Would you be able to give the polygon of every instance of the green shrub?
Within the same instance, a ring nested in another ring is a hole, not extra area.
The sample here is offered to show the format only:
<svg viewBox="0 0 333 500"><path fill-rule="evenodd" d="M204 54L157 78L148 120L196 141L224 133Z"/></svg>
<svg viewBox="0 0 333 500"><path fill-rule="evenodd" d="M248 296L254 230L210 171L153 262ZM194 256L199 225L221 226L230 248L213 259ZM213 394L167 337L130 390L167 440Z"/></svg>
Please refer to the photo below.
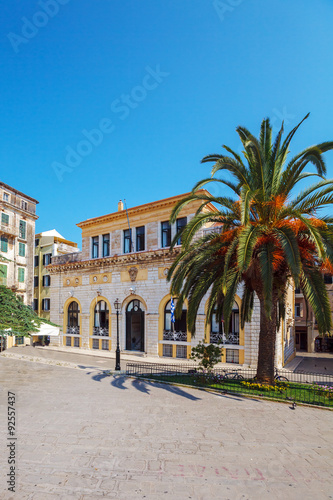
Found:
<svg viewBox="0 0 333 500"><path fill-rule="evenodd" d="M211 372L215 364L221 361L222 352L221 348L217 345L213 344L206 345L204 342L200 341L197 346L193 347L191 352L190 359L199 360L199 368Z"/></svg>

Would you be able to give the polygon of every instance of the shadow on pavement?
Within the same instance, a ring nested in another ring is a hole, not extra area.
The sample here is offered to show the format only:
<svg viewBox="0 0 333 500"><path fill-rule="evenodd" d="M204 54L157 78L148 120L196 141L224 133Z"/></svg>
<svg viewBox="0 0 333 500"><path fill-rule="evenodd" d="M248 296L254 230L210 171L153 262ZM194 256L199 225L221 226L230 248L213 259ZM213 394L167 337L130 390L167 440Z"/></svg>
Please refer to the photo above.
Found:
<svg viewBox="0 0 333 500"><path fill-rule="evenodd" d="M193 401L202 400L200 398L188 393L180 387L178 386L161 383L148 380L138 379L133 379L131 383L132 387L144 394L150 395L150 387L161 389ZM129 388L125 386L125 382L130 379L125 375L121 374L119 375L115 374L111 375L109 371L100 371L102 372L92 374L92 380L99 382L106 378L112 377L110 385L118 389L125 390ZM212 395L237 401L243 401L248 399L246 398L232 394L225 393L218 391L209 391ZM259 403L261 403L261 400L253 398L252 401ZM87 372L87 375L90 375L94 372ZM82 368L91 368L89 367L79 366ZM96 367L92 367L96 372ZM196 389L200 391L200 388Z"/></svg>
<svg viewBox="0 0 333 500"><path fill-rule="evenodd" d="M116 388L124 390L128 389L124 384L127 379L127 377L123 375L113 375L113 380L111 381L111 385Z"/></svg>
<svg viewBox="0 0 333 500"><path fill-rule="evenodd" d="M150 393L149 387L153 387L165 390L174 394L194 401L200 400L202 399L185 392L181 387L166 384L162 384L157 382L153 382L139 379L132 380L132 386L141 392L148 394Z"/></svg>
<svg viewBox="0 0 333 500"><path fill-rule="evenodd" d="M148 395L150 394L150 388L154 387L165 390L174 394L191 400L196 401L202 399L188 393L179 387L166 384L157 383L149 381L138 379L134 379L131 383L132 387L141 392ZM125 390L129 388L124 385L126 381L130 379L125 375L118 375L114 374L110 383L114 388ZM87 372L87 375L92 375L92 380L100 382L105 378L110 377L110 373L102 371L102 372L92 374L93 372ZM83 369L85 367L81 366L79 367ZM94 371L97 369L94 367Z"/></svg>

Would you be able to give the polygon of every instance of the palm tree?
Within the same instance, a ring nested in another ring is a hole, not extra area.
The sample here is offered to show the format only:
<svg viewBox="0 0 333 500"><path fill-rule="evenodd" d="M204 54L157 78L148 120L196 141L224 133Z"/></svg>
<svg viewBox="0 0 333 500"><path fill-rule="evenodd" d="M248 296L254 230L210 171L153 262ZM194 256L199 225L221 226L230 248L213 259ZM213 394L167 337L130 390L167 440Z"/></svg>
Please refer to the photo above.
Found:
<svg viewBox="0 0 333 500"><path fill-rule="evenodd" d="M182 208L189 203L199 199L200 206L194 217L177 235L173 241L172 246L182 237L181 252L170 269L168 277L171 282L171 293L179 297L175 314L181 311L183 301L188 298L188 326L190 333L195 334L195 322L199 306L205 295L209 294L206 320L209 324L215 310L219 321L223 318L228 325L237 289L242 283L243 289L240 317L242 326L251 320L255 293L260 301L260 325L257 379L264 383L273 383L276 333L285 312L287 287L293 283L301 289L317 320L320 333L329 332L331 327L331 311L322 272L333 272L333 217L319 215L318 211L333 203L333 180L325 179L326 169L322 153L333 149L333 141L325 142L308 148L287 161L290 143L297 130L308 115L283 139L283 124L273 143L269 118L262 121L259 138L254 137L246 128L239 126L236 130L244 147L243 158L227 146L223 146L230 156L215 154L204 157L201 163L214 162L212 176L197 183L191 194L175 206L170 219L173 223ZM213 196L201 188L211 181L221 183L231 189L237 197ZM320 177L317 182L298 194L294 194L298 183L311 176ZM226 170L232 177L232 181L214 176ZM212 225L211 233L202 235L202 226ZM315 167L314 174L303 171L309 163ZM206 209L210 202L217 208L216 213Z"/></svg>

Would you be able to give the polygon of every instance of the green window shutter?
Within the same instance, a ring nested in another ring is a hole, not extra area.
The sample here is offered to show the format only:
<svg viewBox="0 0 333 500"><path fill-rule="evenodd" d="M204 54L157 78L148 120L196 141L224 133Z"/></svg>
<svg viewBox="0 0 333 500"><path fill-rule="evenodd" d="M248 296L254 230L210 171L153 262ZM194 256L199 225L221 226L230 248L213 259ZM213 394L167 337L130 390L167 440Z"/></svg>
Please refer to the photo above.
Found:
<svg viewBox="0 0 333 500"><path fill-rule="evenodd" d="M19 237L25 239L26 239L26 221L22 220L20 220L19 229Z"/></svg>
<svg viewBox="0 0 333 500"><path fill-rule="evenodd" d="M2 285L6 286L7 284L7 266L3 264L0 264L0 285Z"/></svg>
<svg viewBox="0 0 333 500"><path fill-rule="evenodd" d="M19 245L19 256L25 257L25 244L20 242Z"/></svg>
<svg viewBox="0 0 333 500"><path fill-rule="evenodd" d="M3 277L7 278L7 266L4 264L0 264L0 276Z"/></svg>
<svg viewBox="0 0 333 500"><path fill-rule="evenodd" d="M8 252L8 239L6 237L2 236L1 237L1 251L4 252Z"/></svg>
<svg viewBox="0 0 333 500"><path fill-rule="evenodd" d="M25 274L25 269L23 268L18 268L18 280L21 284L22 283L24 282Z"/></svg>
<svg viewBox="0 0 333 500"><path fill-rule="evenodd" d="M8 225L9 223L9 215L8 215L4 213L2 213L1 218L2 225L3 224Z"/></svg>

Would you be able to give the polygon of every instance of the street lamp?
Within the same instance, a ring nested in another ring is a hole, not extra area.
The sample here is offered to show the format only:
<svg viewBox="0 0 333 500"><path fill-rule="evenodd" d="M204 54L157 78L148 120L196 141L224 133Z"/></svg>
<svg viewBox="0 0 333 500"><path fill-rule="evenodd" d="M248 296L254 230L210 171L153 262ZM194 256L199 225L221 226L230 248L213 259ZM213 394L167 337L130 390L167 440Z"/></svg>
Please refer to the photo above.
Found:
<svg viewBox="0 0 333 500"><path fill-rule="evenodd" d="M114 306L116 310L117 316L117 339L116 358L116 364L115 369L116 371L120 371L121 370L120 363L120 357L119 338L119 309L121 308L121 304L118 298L117 298L114 303Z"/></svg>

